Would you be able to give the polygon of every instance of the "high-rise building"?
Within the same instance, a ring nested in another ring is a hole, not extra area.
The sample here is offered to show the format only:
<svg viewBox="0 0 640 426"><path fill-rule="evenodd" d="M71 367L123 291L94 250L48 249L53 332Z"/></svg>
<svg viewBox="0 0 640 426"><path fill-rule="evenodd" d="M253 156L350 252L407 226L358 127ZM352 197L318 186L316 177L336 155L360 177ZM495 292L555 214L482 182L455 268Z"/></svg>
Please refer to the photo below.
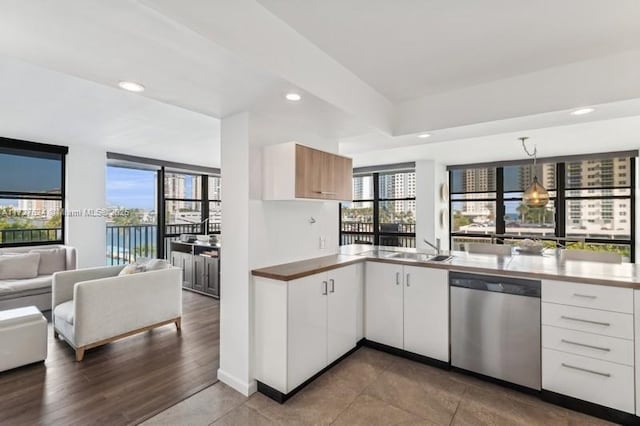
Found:
<svg viewBox="0 0 640 426"><path fill-rule="evenodd" d="M61 204L60 200L34 199L19 199L17 210L31 218L36 219L50 219L60 212Z"/></svg>
<svg viewBox="0 0 640 426"><path fill-rule="evenodd" d="M631 211L629 199L608 199L588 198L586 199L568 199L567 204L567 232L571 233L596 235L601 234L612 235L610 234L630 235L630 219L629 215ZM611 187L630 186L629 158L614 158L603 160L587 160L579 162L567 163L566 169L568 196L602 196L621 195L626 189L610 189Z"/></svg>

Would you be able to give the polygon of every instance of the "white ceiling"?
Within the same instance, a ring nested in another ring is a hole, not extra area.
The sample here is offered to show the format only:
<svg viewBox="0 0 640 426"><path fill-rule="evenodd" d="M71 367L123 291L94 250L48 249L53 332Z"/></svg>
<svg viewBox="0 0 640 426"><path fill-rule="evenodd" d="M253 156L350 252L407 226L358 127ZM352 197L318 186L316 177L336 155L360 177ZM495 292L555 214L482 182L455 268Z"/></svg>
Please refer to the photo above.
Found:
<svg viewBox="0 0 640 426"><path fill-rule="evenodd" d="M220 167L220 120L133 94L119 89L98 84L5 57L0 56L0 95L3 100L0 104L0 136L39 142L73 146L78 145L94 146L110 151L212 167Z"/></svg>
<svg viewBox="0 0 640 426"><path fill-rule="evenodd" d="M627 50L640 48L640 3L636 0L617 0L613 2L598 0L530 1L520 0L348 0L257 0L265 7L389 99L395 102L449 91L580 61L596 58Z"/></svg>
<svg viewBox="0 0 640 426"><path fill-rule="evenodd" d="M456 141L528 129L533 130L640 114L640 24L640 1L564 0L560 2L529 2L522 0L394 0L302 0L175 1L171 0L34 0L26 2L0 0L0 96L11 101L0 105L0 135L58 143L89 143L137 155L166 156L176 161L212 166L219 165L219 119L240 111L255 112L265 140L288 140L287 134L313 134L322 138L341 139L341 150L365 158L388 162L390 158L438 154L432 146L453 147ZM143 94L133 94L114 88L119 80L135 80L147 86ZM596 113L578 118L568 115L570 108L596 104ZM282 100L288 90L302 92L303 101L296 104ZM433 135L429 140L417 139L414 134L426 131Z"/></svg>
<svg viewBox="0 0 640 426"><path fill-rule="evenodd" d="M371 148L361 152L352 154L355 167L414 161L422 159L430 159L446 165L477 163L494 161L519 160L527 157L522 148L519 137L526 136L530 138L529 143L537 145L539 157L544 157L608 152L639 149L640 115L628 117L533 129L522 128L506 132L475 137L469 136L443 142L428 143L420 145L406 145L395 148L387 146L383 148Z"/></svg>

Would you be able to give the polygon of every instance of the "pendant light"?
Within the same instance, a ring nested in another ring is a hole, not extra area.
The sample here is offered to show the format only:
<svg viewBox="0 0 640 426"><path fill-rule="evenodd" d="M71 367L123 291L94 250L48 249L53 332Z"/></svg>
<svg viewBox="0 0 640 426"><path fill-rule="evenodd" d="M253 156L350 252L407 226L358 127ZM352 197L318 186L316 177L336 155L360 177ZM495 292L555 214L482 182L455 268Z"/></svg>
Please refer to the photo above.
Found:
<svg viewBox="0 0 640 426"><path fill-rule="evenodd" d="M529 152L526 145L526 141L529 137L521 137L520 139L523 148L525 152L529 157L533 157L533 179L530 185L523 194L523 203L530 208L538 208L545 207L549 201L549 195L547 190L538 182L536 164L537 166L537 147L534 145L533 153Z"/></svg>

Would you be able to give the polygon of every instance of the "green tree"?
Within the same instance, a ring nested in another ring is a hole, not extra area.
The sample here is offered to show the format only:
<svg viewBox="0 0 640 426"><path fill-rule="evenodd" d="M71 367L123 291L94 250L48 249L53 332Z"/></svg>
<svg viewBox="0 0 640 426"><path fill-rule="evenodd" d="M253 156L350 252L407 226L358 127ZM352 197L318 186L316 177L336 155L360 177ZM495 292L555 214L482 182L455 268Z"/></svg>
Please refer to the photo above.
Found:
<svg viewBox="0 0 640 426"><path fill-rule="evenodd" d="M53 229L60 228L62 223L62 218L60 213L58 212L44 223L44 228Z"/></svg>

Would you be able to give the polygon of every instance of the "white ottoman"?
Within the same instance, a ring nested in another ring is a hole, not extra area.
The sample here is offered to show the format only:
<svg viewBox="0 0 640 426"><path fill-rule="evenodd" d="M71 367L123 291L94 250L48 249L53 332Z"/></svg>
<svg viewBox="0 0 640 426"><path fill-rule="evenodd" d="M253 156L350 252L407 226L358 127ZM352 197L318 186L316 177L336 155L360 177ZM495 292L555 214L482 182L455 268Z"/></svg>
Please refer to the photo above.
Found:
<svg viewBox="0 0 640 426"><path fill-rule="evenodd" d="M6 370L44 360L47 356L47 321L40 311L34 306L0 311L0 371Z"/></svg>

